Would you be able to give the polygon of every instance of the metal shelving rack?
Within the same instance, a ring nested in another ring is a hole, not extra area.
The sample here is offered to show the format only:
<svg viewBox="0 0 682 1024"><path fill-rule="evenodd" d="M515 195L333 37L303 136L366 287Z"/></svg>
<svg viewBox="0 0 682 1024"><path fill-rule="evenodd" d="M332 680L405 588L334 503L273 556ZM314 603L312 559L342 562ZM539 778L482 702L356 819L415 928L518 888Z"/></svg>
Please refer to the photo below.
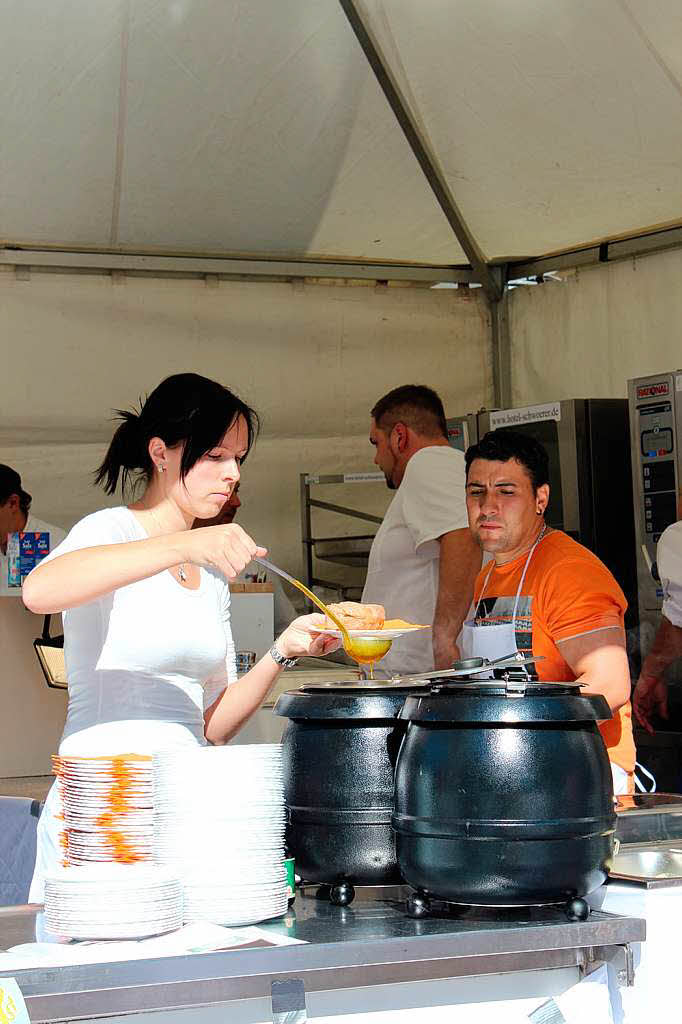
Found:
<svg viewBox="0 0 682 1024"><path fill-rule="evenodd" d="M309 588L317 585L343 592L349 588L338 582L317 577L314 573L314 558L354 567L366 566L371 542L375 534L369 533L338 537L318 537L313 535L312 518L312 509L320 509L374 524L380 524L383 518L356 509L323 501L311 496L311 487L320 485L364 483L376 481L385 483L385 476L381 472L321 475L300 473L300 503L304 577Z"/></svg>

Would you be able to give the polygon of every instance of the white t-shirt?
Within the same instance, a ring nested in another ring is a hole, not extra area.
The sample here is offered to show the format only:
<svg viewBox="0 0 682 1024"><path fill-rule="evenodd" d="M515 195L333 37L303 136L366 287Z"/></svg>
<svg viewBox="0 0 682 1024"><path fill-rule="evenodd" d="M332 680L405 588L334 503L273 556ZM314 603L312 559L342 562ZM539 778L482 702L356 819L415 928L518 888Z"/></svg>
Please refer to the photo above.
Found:
<svg viewBox="0 0 682 1024"><path fill-rule="evenodd" d="M657 567L663 590L663 597L662 614L675 626L682 627L682 521L671 524L662 534L657 545Z"/></svg>
<svg viewBox="0 0 682 1024"><path fill-rule="evenodd" d="M216 572L201 568L199 590L184 589L167 570L63 613L66 671L69 693L67 717L58 752L63 755L90 755L128 753L151 754L160 750L205 743L203 713L237 677L230 621L230 595L226 579ZM132 511L124 507L101 510L80 521L46 560L83 548L142 540L148 536ZM52 787L39 823L36 868L29 901L41 902L44 874L59 862L56 790Z"/></svg>
<svg viewBox="0 0 682 1024"><path fill-rule="evenodd" d="M50 536L50 551L58 546L65 538L66 532L60 528L41 520L29 513L23 532L47 532ZM0 550L0 596L20 596L20 587L8 587L8 574L9 568L7 555Z"/></svg>
<svg viewBox="0 0 682 1024"><path fill-rule="evenodd" d="M465 461L462 453L447 446L430 446L416 452L408 462L404 476L372 544L362 602L384 604L387 618L400 618L424 625L433 623L438 590L440 538L448 532L467 527L465 491ZM432 630L425 630L394 641L391 649L377 667L381 674L407 674L433 670Z"/></svg>

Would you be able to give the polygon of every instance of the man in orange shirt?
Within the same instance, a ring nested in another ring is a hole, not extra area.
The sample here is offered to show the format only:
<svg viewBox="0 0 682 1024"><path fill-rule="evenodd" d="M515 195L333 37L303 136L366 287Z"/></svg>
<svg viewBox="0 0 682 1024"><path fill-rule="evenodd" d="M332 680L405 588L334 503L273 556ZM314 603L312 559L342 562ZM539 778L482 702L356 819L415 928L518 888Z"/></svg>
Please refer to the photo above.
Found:
<svg viewBox="0 0 682 1024"><path fill-rule="evenodd" d="M462 657L497 657L516 651L530 651L545 658L535 666L540 680L581 682L585 693L605 696L614 717L599 726L610 757L616 793L633 792L635 757L630 704L630 678L625 646L624 613L628 603L612 574L594 554L564 533L547 527L543 518L549 500L548 455L536 440L508 429L492 431L466 452L467 508L470 528L483 550L493 554L493 560L480 571L474 586L474 615L462 628Z"/></svg>

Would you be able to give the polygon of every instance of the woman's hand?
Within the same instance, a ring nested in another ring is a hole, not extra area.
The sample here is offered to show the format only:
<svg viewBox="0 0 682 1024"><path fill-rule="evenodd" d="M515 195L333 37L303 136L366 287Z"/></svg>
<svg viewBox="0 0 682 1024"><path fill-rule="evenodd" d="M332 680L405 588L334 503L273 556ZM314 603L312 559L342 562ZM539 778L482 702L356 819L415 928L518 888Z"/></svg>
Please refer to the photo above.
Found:
<svg viewBox="0 0 682 1024"><path fill-rule="evenodd" d="M253 559L267 554L267 549L259 546L238 524L197 528L182 534L181 543L186 553L181 561L216 569L229 579L234 579Z"/></svg>
<svg viewBox="0 0 682 1024"><path fill-rule="evenodd" d="M229 741L261 705L273 686L281 669L269 655L265 655L251 670L227 688L222 695L204 714L206 739L211 743L222 744ZM340 639L318 632L324 627L325 616L318 614L309 614L295 619L284 631L276 641L277 650L288 659L304 656L320 656L336 650L340 645Z"/></svg>
<svg viewBox="0 0 682 1024"><path fill-rule="evenodd" d="M643 674L640 675L634 690L632 702L634 715L639 724L651 734L655 733L652 723L652 718L656 715L662 719L668 719L668 687L665 680Z"/></svg>
<svg viewBox="0 0 682 1024"><path fill-rule="evenodd" d="M319 629L324 627L326 617L318 613L297 617L285 630L276 641L277 648L286 658L294 658L304 656L320 657L336 650L341 646L341 640L335 637L320 633Z"/></svg>

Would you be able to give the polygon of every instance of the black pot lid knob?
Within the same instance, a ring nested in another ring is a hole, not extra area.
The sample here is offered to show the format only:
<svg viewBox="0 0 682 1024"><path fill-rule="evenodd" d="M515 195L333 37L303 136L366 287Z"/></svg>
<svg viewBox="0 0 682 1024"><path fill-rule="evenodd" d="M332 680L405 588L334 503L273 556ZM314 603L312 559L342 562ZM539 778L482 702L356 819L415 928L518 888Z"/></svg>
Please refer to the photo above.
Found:
<svg viewBox="0 0 682 1024"><path fill-rule="evenodd" d="M485 664L484 659L479 657L473 657L454 661L451 667L453 670L462 671L471 671L483 668Z"/></svg>

